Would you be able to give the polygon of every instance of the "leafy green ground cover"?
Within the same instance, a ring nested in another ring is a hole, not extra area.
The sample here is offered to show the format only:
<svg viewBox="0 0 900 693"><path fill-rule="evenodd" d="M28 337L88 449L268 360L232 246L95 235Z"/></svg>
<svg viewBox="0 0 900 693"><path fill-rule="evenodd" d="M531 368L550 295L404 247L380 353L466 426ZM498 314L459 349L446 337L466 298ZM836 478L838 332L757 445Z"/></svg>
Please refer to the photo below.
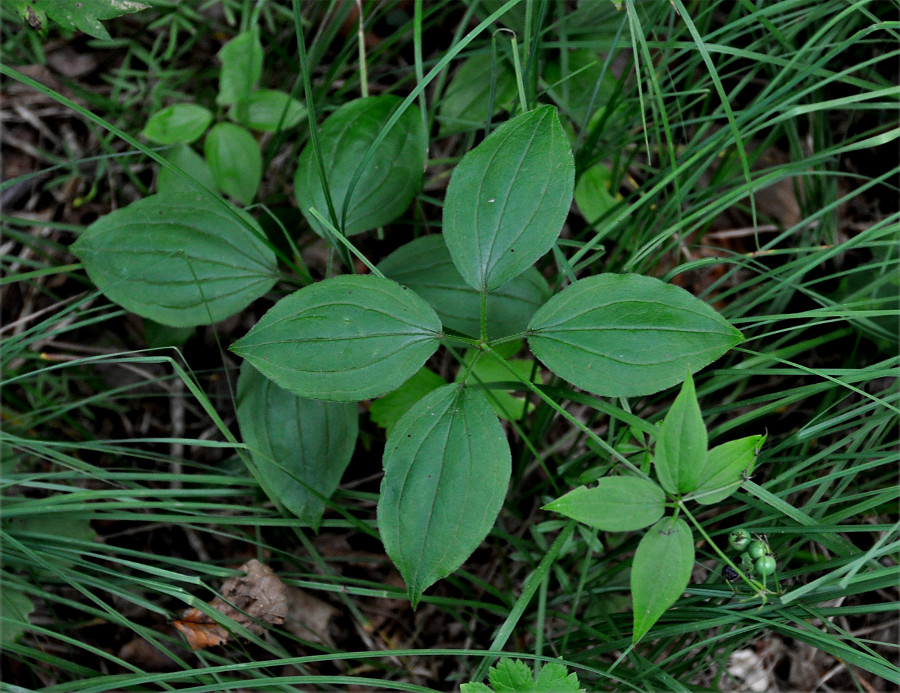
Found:
<svg viewBox="0 0 900 693"><path fill-rule="evenodd" d="M131 3L123 17L98 2L74 18L37 5L27 30L3 7L4 134L2 620L4 681L27 690L454 690L619 690L746 689L754 677L770 688L880 690L897 684L898 259L896 7L889 3L729 3L474 1L369 3L349 3ZM278 579L250 573L251 558L271 567Z"/></svg>

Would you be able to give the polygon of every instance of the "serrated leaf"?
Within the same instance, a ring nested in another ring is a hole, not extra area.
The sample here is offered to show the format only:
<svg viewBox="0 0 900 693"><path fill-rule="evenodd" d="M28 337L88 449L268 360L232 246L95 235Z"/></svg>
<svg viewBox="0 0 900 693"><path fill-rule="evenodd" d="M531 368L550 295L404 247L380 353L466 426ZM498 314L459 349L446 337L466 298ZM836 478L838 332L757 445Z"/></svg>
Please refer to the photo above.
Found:
<svg viewBox="0 0 900 693"><path fill-rule="evenodd" d="M753 471L757 455L766 438L766 435L755 435L724 443L709 450L706 455L706 461L698 485L688 497L702 505L710 505L720 502L733 494Z"/></svg>
<svg viewBox="0 0 900 693"><path fill-rule="evenodd" d="M430 392L442 386L447 384L445 380L428 368L423 367L394 391L374 401L369 410L370 418L378 425L386 429L386 434L390 436L395 425L412 406Z"/></svg>
<svg viewBox="0 0 900 693"><path fill-rule="evenodd" d="M327 402L298 397L277 386L244 361L238 381L236 413L242 437L252 457L266 492L274 501L295 515L305 524L317 530L325 508L325 501L335 490L352 457L357 437L358 421L357 404L350 402Z"/></svg>
<svg viewBox="0 0 900 693"><path fill-rule="evenodd" d="M681 382L688 371L694 372L714 361L744 337L711 307L682 289L653 278L629 274L623 275L603 274L577 281L553 297L536 312L529 324L529 343L534 354L550 369L576 386L603 396L635 396L651 394Z"/></svg>
<svg viewBox="0 0 900 693"><path fill-rule="evenodd" d="M489 668L489 680L496 693L534 693L534 678L531 668L522 661L503 657L494 667Z"/></svg>
<svg viewBox="0 0 900 693"><path fill-rule="evenodd" d="M634 477L606 477L601 479L591 488L580 486L542 508L554 511L600 530L614 532L642 529L654 523L662 517L665 507L665 495L660 487L651 481Z"/></svg>
<svg viewBox="0 0 900 693"><path fill-rule="evenodd" d="M684 591L689 583L694 561L693 539L689 526L680 518L665 517L651 527L641 540L634 556L630 581L633 599L634 619L633 643L640 641L664 612L674 604Z"/></svg>
<svg viewBox="0 0 900 693"><path fill-rule="evenodd" d="M394 390L415 373L437 348L441 334L440 320L429 305L413 292L389 280L369 275L349 275L328 279L306 287L282 299L271 308L250 332L231 346L231 350L249 361L267 377L283 388L302 397L340 401L355 401L376 397Z"/></svg>
<svg viewBox="0 0 900 693"><path fill-rule="evenodd" d="M191 143L200 137L212 121L213 115L207 108L194 104L175 104L158 111L150 117L142 133L144 137L156 143L165 144Z"/></svg>
<svg viewBox="0 0 900 693"><path fill-rule="evenodd" d="M253 92L237 101L231 108L229 112L229 117L247 128L264 131L286 130L297 126L306 116L306 108L298 101L286 93L274 90L260 89Z"/></svg>
<svg viewBox="0 0 900 693"><path fill-rule="evenodd" d="M258 143L246 129L231 123L219 123L209 131L204 144L205 156L218 188L228 195L245 205L249 205L255 197L262 179L262 159Z"/></svg>
<svg viewBox="0 0 900 693"><path fill-rule="evenodd" d="M453 383L433 391L413 406L397 424L385 447L383 480L378 508L379 530L386 550L406 582L408 595L414 607L427 587L456 569L475 550L491 529L502 506L511 472L511 454L503 429L481 392Z"/></svg>
<svg viewBox="0 0 900 693"><path fill-rule="evenodd" d="M16 10L32 27L40 32L45 37L47 33L46 21L48 17L64 29L83 32L97 39L110 40L110 35L100 22L123 15L147 9L151 4L130 0L21 0L14 3Z"/></svg>
<svg viewBox="0 0 900 693"><path fill-rule="evenodd" d="M186 174L210 190L216 190L216 184L209 167L205 160L187 144L174 146L162 154L166 159L182 170ZM181 176L165 167L161 166L157 178L157 193L166 193L181 192L192 190L190 183Z"/></svg>
<svg viewBox="0 0 900 693"><path fill-rule="evenodd" d="M472 337L480 337L481 294L466 283L454 265L442 235L432 235L418 238L400 247L379 264L379 268L386 276L413 289L434 307L444 325ZM535 268L531 267L504 286L488 293L486 302L487 330L489 339L496 339L524 332L531 316L550 297L550 289L545 279Z"/></svg>
<svg viewBox="0 0 900 693"><path fill-rule="evenodd" d="M445 240L454 263L465 281L478 291L488 291L501 287L526 270L551 248L559 234L573 197L574 165L571 150L554 107L543 106L506 122L464 156L454 171L446 195L443 216Z"/></svg>
<svg viewBox="0 0 900 693"><path fill-rule="evenodd" d="M576 673L569 673L566 667L562 664L554 662L548 662L543 664L542 668L535 679L535 691L538 693L584 693L584 689L580 687L579 681Z"/></svg>
<svg viewBox="0 0 900 693"><path fill-rule="evenodd" d="M238 312L273 287L278 275L274 251L264 242L262 230L252 217L227 203L193 192L156 194L104 216L89 227L70 249L83 262L91 280L110 300L135 313L169 326L184 327L214 323Z"/></svg>
<svg viewBox="0 0 900 693"><path fill-rule="evenodd" d="M655 448L654 463L658 477L663 488L669 493L674 495L692 492L700 482L706 462L708 438L692 379L688 374L679 393L660 426Z"/></svg>
<svg viewBox="0 0 900 693"><path fill-rule="evenodd" d="M240 34L225 44L217 54L222 63L217 100L217 104L224 106L230 105L249 95L261 76L263 60L263 49L259 39L259 26L253 26L250 30Z"/></svg>
<svg viewBox="0 0 900 693"><path fill-rule="evenodd" d="M496 62L496 78L494 74L494 59L490 53L480 53L472 56L464 61L452 78L440 101L438 109L438 119L442 135L460 131L481 128L493 115L510 106L516 94L516 86L515 75L507 62L499 58ZM492 112L488 113L492 86L494 90L494 99Z"/></svg>
<svg viewBox="0 0 900 693"><path fill-rule="evenodd" d="M404 212L419 189L424 171L427 139L419 110L413 105L408 108L377 147L351 190L351 183L368 150L402 101L398 96L385 95L357 99L341 106L321 126L318 136L323 165L334 209L338 217L337 228L347 236L376 228L394 220ZM329 211L313 146L310 142L300 155L293 187L301 210L317 234L325 234L322 226L308 211L314 207L324 218L329 218Z"/></svg>

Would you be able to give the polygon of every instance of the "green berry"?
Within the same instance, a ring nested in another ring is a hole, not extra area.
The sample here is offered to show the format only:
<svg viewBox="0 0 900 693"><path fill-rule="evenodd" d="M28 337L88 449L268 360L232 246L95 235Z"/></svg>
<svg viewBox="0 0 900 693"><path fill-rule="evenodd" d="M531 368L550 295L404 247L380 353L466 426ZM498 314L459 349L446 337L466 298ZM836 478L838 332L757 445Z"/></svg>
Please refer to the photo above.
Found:
<svg viewBox="0 0 900 693"><path fill-rule="evenodd" d="M756 573L762 576L766 576L775 572L776 568L776 561L774 557L770 555L763 555L757 559L754 565Z"/></svg>
<svg viewBox="0 0 900 693"><path fill-rule="evenodd" d="M766 555L767 551L766 545L760 541L752 541L747 548L747 552L752 559L756 560Z"/></svg>
<svg viewBox="0 0 900 693"><path fill-rule="evenodd" d="M730 532L729 536L729 543L732 548L738 551L743 551L751 541L751 537L748 531L744 529L741 529Z"/></svg>

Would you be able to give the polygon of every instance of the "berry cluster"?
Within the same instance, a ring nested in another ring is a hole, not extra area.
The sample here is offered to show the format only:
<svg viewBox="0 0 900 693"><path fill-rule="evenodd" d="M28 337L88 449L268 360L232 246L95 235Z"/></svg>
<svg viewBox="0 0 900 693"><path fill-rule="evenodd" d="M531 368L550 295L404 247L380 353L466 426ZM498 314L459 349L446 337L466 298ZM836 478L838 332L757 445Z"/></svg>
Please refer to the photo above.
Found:
<svg viewBox="0 0 900 693"><path fill-rule="evenodd" d="M729 543L732 548L740 552L741 568L749 575L757 575L761 577L765 577L774 573L777 566L774 556L766 540L759 535L754 539L746 529L733 530L729 535ZM723 576L730 582L734 582L739 578L739 574L728 565L723 572Z"/></svg>

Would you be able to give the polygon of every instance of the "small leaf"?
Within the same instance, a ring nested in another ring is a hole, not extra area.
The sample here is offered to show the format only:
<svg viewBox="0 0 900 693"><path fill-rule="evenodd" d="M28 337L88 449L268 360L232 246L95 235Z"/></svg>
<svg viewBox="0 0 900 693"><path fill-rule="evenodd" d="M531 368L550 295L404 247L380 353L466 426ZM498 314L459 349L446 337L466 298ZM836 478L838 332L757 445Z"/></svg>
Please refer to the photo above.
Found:
<svg viewBox="0 0 900 693"><path fill-rule="evenodd" d="M617 202L610 190L610 185L612 174L610 170L602 165L596 165L583 173L579 178L575 188L574 197L576 205L588 223L595 222L608 211L614 207Z"/></svg>
<svg viewBox="0 0 900 693"><path fill-rule="evenodd" d="M357 99L341 106L321 126L318 136L323 165L333 206L338 218L337 228L348 236L376 228L394 220L404 212L419 189L424 172L427 138L419 111L414 105L408 108L377 147L351 190L351 182L370 147L402 101L398 96L383 96ZM300 155L294 186L300 208L314 230L321 235L325 231L308 210L313 207L325 218L329 218L329 211L314 150L310 142Z"/></svg>
<svg viewBox="0 0 900 693"><path fill-rule="evenodd" d="M165 158L209 190L216 190L216 184L208 165L204 159L188 145L182 144L173 147L162 154ZM161 165L157 178L157 193L168 193L192 191L190 183L181 176Z"/></svg>
<svg viewBox="0 0 900 693"><path fill-rule="evenodd" d="M491 685L497 693L534 693L534 681L533 674L529 666L520 660L515 660L504 657L493 667L489 671L489 680Z"/></svg>
<svg viewBox="0 0 900 693"><path fill-rule="evenodd" d="M706 462L697 486L687 498L692 499L702 505L710 505L720 502L733 494L753 471L758 451L765 441L766 435L755 435L727 442L709 450L706 455Z"/></svg>
<svg viewBox="0 0 900 693"><path fill-rule="evenodd" d="M262 177L262 159L258 144L251 134L242 127L229 123L219 123L211 129L206 138L204 148L206 158L218 188L244 205L249 205L256 196Z"/></svg>
<svg viewBox="0 0 900 693"><path fill-rule="evenodd" d="M301 521L317 530L325 508L325 500L332 495L349 463L355 447L358 424L357 404L345 402L326 402L298 397L282 389L266 378L246 361L242 364L237 393L237 417L243 439L248 448L269 497L298 517Z"/></svg>
<svg viewBox="0 0 900 693"><path fill-rule="evenodd" d="M494 77L494 59L490 53L481 53L472 56L463 62L451 80L439 103L438 114L441 135L484 127L491 117L504 109L509 108L516 95L516 86L515 75L506 61L498 58L496 62L496 81ZM494 99L492 112L488 113L491 91L494 87Z"/></svg>
<svg viewBox="0 0 900 693"><path fill-rule="evenodd" d="M110 40L111 36L101 23L101 20L109 20L125 14L137 12L149 8L151 3L139 2L132 0L57 0L48 1L41 0L17 0L14 4L18 11L32 27L45 36L47 32L46 22L47 16L65 30L83 32L97 39Z"/></svg>
<svg viewBox="0 0 900 693"><path fill-rule="evenodd" d="M200 137L212 121L213 115L207 108L194 104L176 104L160 110L150 117L142 133L144 137L156 143L165 144L191 143Z"/></svg>
<svg viewBox="0 0 900 693"><path fill-rule="evenodd" d="M634 619L633 643L640 641L664 612L676 602L689 583L694 561L693 539L690 529L681 518L666 517L657 522L641 539L634 557L631 575L631 588L633 597Z"/></svg>
<svg viewBox="0 0 900 693"><path fill-rule="evenodd" d="M645 276L602 274L577 281L552 298L538 310L531 320L529 343L534 354L550 369L576 386L603 396L637 396L651 394L681 382L688 370L695 372L713 361L744 338L741 334L707 304L678 287Z"/></svg>
<svg viewBox="0 0 900 693"><path fill-rule="evenodd" d="M262 74L263 49L259 39L259 27L255 26L250 30L240 34L225 44L217 55L222 63L219 84L219 93L216 100L219 105L224 106L233 104L250 94Z"/></svg>
<svg viewBox="0 0 900 693"><path fill-rule="evenodd" d="M568 52L568 74L562 82L561 62L557 59L549 61L544 72L544 78L551 86L549 93L562 111L573 120L578 127L584 125L589 116L607 107L613 98L617 87L617 80L610 69L603 70L604 59L597 53L589 49L579 49Z"/></svg>
<svg viewBox="0 0 900 693"><path fill-rule="evenodd" d="M499 417L509 421L519 420L535 406L529 403L526 409L524 397L513 395L509 390L491 389L489 394L485 393L486 399ZM501 363L490 357L482 356L471 370L469 383L473 385L477 383L487 386L493 383L508 382L515 382L515 377ZM506 363L526 382L531 378L535 362L529 359L517 359L505 358ZM466 350L463 360L463 366L468 366L475 356L477 350ZM543 384L539 368L535 370L533 383ZM465 375L465 368L460 368L455 381L459 382L461 377Z"/></svg>
<svg viewBox="0 0 900 693"><path fill-rule="evenodd" d="M425 366L394 391L374 401L369 410L370 417L374 423L386 429L386 434L390 436L395 425L412 406L430 392L442 386L447 384L445 380Z"/></svg>
<svg viewBox="0 0 900 693"><path fill-rule="evenodd" d="M262 89L254 91L234 104L229 111L229 117L248 128L264 131L286 130L297 126L306 115L306 108L298 101L286 93L279 91Z"/></svg>
<svg viewBox="0 0 900 693"><path fill-rule="evenodd" d="M169 326L184 327L214 323L238 312L272 288L278 275L274 251L264 242L262 230L251 216L229 204L194 192L156 194L104 216L89 227L70 249L83 262L91 280L110 300L135 313Z"/></svg>
<svg viewBox="0 0 900 693"><path fill-rule="evenodd" d="M22 589L18 580L12 581L8 573L4 570L0 575L0 618L2 618L2 627L0 627L0 643L6 645L12 643L22 636L29 624L29 616L35 610L35 605Z"/></svg>
<svg viewBox="0 0 900 693"><path fill-rule="evenodd" d="M480 292L499 288L526 270L551 248L559 234L568 212L573 196L574 168L572 153L555 109L550 106L543 106L506 122L464 156L454 171L446 195L443 215L445 240L454 263L466 282Z"/></svg>
<svg viewBox="0 0 900 693"><path fill-rule="evenodd" d="M658 485L648 480L632 477L606 477L599 480L596 486L589 488L582 485L542 508L554 511L600 530L613 532L637 530L651 525L663 516L665 505L665 495Z"/></svg>
<svg viewBox="0 0 900 693"><path fill-rule="evenodd" d="M654 464L661 484L668 493L675 495L693 491L700 482L706 462L707 442L707 433L703 420L692 379L689 374L685 380L680 392L661 424L655 447Z"/></svg>
<svg viewBox="0 0 900 693"><path fill-rule="evenodd" d="M403 576L412 605L416 606L423 591L437 580L451 573L476 549L491 529L502 506L511 472L511 454L503 429L481 392L453 383L433 391L413 406L398 423L387 443L384 455L384 475L378 509L379 529L386 551Z"/></svg>
<svg viewBox="0 0 900 693"><path fill-rule="evenodd" d="M302 397L341 401L355 401L380 396L395 389L416 372L439 345L441 323L431 307L413 292L389 280L369 275L349 275L328 279L306 287L282 299L271 308L250 332L231 346L231 350L250 361L252 365L281 387Z"/></svg>
<svg viewBox="0 0 900 693"><path fill-rule="evenodd" d="M388 277L414 290L433 306L445 326L472 337L480 337L481 294L466 283L453 263L442 235L432 235L418 238L402 246L382 261L378 267ZM486 305L488 338L496 339L524 332L531 316L550 297L550 289L546 281L536 268L531 267L503 287L487 293Z"/></svg>

